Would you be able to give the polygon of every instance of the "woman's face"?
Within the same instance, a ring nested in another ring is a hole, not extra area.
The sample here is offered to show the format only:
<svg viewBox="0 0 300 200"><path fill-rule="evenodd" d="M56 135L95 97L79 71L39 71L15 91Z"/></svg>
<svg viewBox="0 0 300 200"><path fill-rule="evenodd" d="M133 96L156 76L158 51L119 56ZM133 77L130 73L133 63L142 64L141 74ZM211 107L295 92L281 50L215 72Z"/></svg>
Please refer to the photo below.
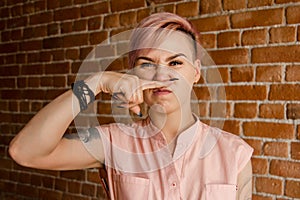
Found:
<svg viewBox="0 0 300 200"><path fill-rule="evenodd" d="M193 83L198 81L200 77L200 61L194 59L193 41L190 37L183 33L178 31L175 31L165 37L162 43L155 47L140 52L135 62L135 66L133 69L133 73L142 79L158 81L165 81L174 80L172 85L170 87L164 88L149 89L144 91L144 100L152 109L156 109L157 111L169 113L178 110L188 108L185 106L190 106L191 91L193 86Z"/></svg>

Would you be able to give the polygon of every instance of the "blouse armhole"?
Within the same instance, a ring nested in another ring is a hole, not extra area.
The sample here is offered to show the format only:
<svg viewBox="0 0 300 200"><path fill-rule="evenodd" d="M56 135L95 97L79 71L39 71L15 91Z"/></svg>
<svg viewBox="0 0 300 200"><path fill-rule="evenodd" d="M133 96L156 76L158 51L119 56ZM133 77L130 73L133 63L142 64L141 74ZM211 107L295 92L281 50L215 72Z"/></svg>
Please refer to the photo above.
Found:
<svg viewBox="0 0 300 200"><path fill-rule="evenodd" d="M238 161L238 173L240 173L251 159L253 152L253 148L244 141L241 142L243 142L243 146L242 144L241 149Z"/></svg>

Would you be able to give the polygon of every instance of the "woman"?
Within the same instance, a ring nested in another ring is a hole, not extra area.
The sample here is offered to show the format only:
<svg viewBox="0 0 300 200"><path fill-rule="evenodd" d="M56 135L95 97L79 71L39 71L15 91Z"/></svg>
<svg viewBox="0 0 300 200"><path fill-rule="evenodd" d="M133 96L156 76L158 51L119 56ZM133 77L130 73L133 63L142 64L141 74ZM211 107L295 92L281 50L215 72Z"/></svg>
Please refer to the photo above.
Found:
<svg viewBox="0 0 300 200"><path fill-rule="evenodd" d="M168 13L158 13L150 16L142 21L133 32L130 45L129 60L130 73L124 74L108 71L96 73L83 81L75 82L72 89L66 92L57 98L39 112L12 141L9 150L13 159L21 165L42 169L65 170L102 167L104 163L108 173L108 181L111 199L207 199L211 200L220 199L251 199L252 173L250 160L252 153L252 149L238 137L215 128L210 127L200 122L191 110L191 93L193 86L200 78L200 71L199 48L197 43L198 33L188 21L176 15ZM94 100L94 96L100 93L107 93L111 94L119 107L128 108L141 117L140 103L146 103L149 108L147 118L131 124L114 123L100 126L81 134L82 141L63 136L65 131L76 115L82 111Z"/></svg>

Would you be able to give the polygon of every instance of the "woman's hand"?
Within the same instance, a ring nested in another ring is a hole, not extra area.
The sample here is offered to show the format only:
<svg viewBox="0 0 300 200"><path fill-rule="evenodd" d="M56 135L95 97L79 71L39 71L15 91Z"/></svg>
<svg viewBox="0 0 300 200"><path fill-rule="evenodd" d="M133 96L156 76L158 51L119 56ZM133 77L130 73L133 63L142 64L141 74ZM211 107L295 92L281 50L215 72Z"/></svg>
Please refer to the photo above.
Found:
<svg viewBox="0 0 300 200"><path fill-rule="evenodd" d="M140 115L140 108L141 107L137 106L143 102L143 90L163 87L167 87L171 85L173 81L158 82L160 81L152 81L141 79L134 75L129 74L125 74L109 71L104 72L100 72L88 78L86 82L95 94L95 95L101 92L108 93L112 95L114 100L118 101L120 107L124 107L128 108L132 111L138 115Z"/></svg>

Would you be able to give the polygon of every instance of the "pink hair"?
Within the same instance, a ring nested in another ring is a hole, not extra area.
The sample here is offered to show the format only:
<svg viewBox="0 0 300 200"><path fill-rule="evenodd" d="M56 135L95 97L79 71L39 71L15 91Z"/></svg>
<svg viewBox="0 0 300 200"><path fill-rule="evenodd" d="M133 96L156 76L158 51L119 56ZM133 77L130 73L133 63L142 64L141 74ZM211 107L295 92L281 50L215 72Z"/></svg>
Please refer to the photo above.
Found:
<svg viewBox="0 0 300 200"><path fill-rule="evenodd" d="M129 48L129 58L128 60L130 68L134 67L136 59L141 50L144 49L151 48L151 46L155 46L154 43L159 44L163 38L167 34L166 30L179 31L184 33L188 35L192 39L194 44L195 53L196 57L199 51L197 44L199 40L199 34L192 24L187 20L175 14L163 12L164 13L159 13L153 14L146 18L141 21L133 32L131 36Z"/></svg>

